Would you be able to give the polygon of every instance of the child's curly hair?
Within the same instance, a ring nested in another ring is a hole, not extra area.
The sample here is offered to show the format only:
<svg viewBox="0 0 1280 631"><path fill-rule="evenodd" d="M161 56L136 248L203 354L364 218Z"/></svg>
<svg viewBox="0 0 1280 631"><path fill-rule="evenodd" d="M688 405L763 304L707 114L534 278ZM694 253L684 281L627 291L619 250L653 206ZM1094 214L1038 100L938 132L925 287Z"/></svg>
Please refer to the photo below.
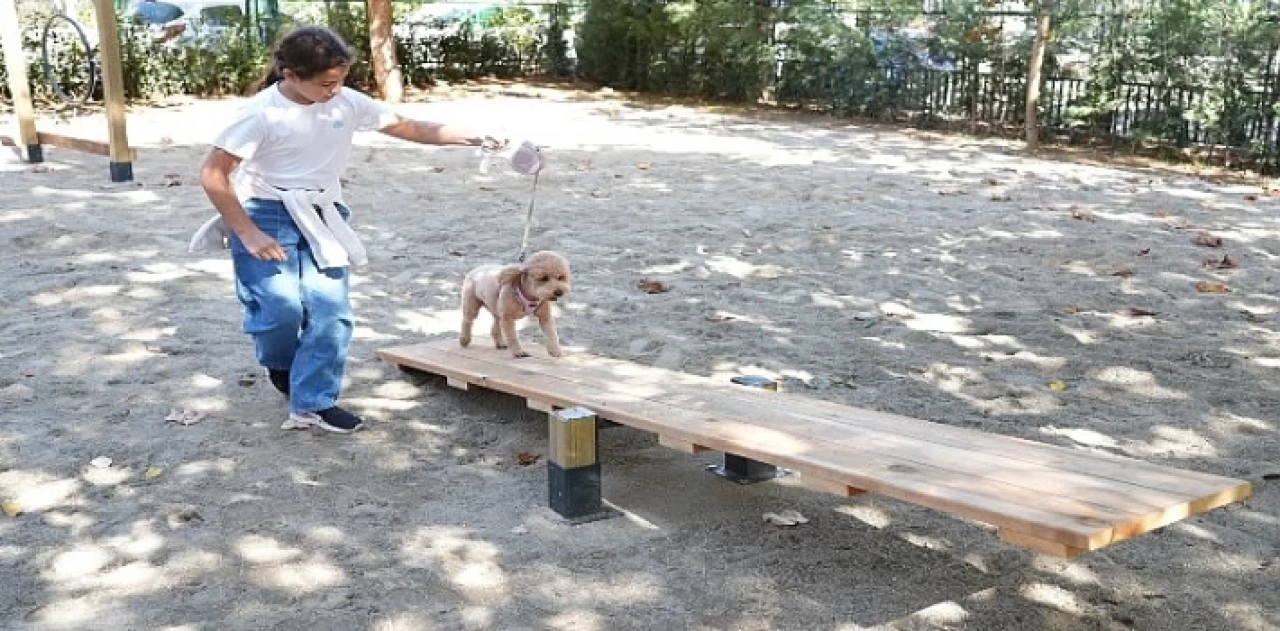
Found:
<svg viewBox="0 0 1280 631"><path fill-rule="evenodd" d="M273 50L267 70L256 89L260 91L277 83L283 79L283 70L291 70L299 79L306 80L337 66L350 65L353 61L353 53L340 36L325 27L307 26L292 30L281 38Z"/></svg>

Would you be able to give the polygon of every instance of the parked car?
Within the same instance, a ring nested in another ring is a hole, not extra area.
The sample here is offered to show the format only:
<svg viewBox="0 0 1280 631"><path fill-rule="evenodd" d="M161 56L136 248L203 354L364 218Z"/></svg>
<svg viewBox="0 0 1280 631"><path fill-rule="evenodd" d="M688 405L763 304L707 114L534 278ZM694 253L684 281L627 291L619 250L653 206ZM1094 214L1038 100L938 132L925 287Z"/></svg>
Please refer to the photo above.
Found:
<svg viewBox="0 0 1280 631"><path fill-rule="evenodd" d="M125 9L122 16L142 24L155 40L162 42L179 42L217 38L244 20L244 0L134 0Z"/></svg>

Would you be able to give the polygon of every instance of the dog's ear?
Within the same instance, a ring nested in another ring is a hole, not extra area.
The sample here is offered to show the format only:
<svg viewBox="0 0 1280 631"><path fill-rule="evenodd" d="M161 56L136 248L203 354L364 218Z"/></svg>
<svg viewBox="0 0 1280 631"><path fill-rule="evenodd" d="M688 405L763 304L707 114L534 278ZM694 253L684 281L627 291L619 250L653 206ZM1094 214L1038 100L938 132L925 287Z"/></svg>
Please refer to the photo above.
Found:
<svg viewBox="0 0 1280 631"><path fill-rule="evenodd" d="M508 265L503 268L499 274L498 280L499 286L518 286L521 277L525 271L523 267L519 265Z"/></svg>

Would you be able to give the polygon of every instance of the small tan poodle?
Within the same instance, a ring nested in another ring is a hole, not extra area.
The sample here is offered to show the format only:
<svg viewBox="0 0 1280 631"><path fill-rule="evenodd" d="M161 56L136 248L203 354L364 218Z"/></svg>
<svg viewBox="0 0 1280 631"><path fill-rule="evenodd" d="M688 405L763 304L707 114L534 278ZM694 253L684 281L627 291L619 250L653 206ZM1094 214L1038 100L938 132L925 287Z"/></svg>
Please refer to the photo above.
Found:
<svg viewBox="0 0 1280 631"><path fill-rule="evenodd" d="M571 273L568 261L558 253L547 251L533 253L524 264L500 265L492 264L479 266L469 272L464 279L462 287L463 319L459 343L466 348L471 342L473 325L482 305L495 317L491 334L497 348L510 350L514 358L530 356L521 346L517 335L516 322L528 316L535 316L539 321L548 353L554 357L562 356L551 304L569 293L571 286Z"/></svg>

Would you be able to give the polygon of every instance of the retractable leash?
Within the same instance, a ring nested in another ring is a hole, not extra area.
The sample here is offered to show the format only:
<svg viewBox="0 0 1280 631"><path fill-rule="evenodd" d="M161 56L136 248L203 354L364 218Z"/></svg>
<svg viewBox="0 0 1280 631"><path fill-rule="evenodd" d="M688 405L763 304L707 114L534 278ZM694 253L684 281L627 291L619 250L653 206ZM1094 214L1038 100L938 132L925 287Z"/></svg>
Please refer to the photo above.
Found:
<svg viewBox="0 0 1280 631"><path fill-rule="evenodd" d="M534 179L518 258L518 262L523 263L527 255L527 248L533 214L535 206L537 186L540 172L545 167L545 160L539 147L528 141L524 141L511 152L508 158L509 165L514 172L523 175L532 175ZM492 149L482 147L480 151L481 159L479 170L483 174L488 172L492 158L501 153Z"/></svg>

